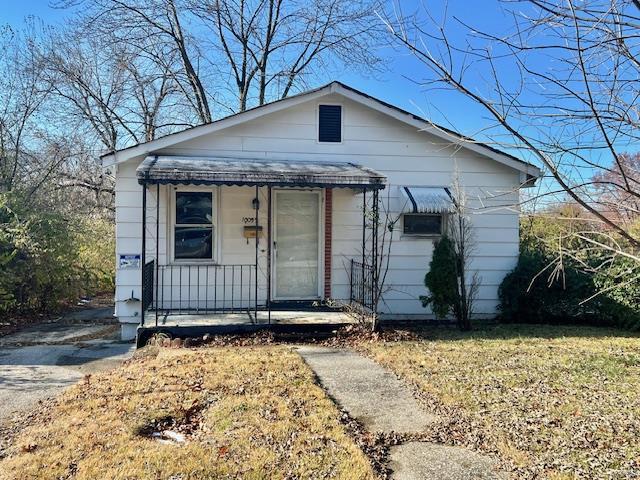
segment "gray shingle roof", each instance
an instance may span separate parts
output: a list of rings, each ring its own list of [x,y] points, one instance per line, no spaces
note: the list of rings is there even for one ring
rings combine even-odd
[[[323,162],[314,162],[217,157],[165,156],[148,156],[136,170],[139,183],[156,184],[226,185],[290,186],[383,189],[386,182],[385,176],[371,169],[351,163]]]

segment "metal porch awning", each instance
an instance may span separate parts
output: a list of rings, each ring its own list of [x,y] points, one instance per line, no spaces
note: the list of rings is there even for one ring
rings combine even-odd
[[[400,188],[404,197],[408,200],[406,203],[405,211],[411,213],[429,213],[433,214],[450,213],[455,211],[455,201],[448,188],[444,187],[438,187],[406,186]]]
[[[386,177],[371,169],[351,163],[290,161],[286,160],[267,160],[215,157],[165,156],[147,156],[136,171],[139,184],[181,184],[204,185],[269,186],[291,186],[345,188],[373,190],[385,188]]]

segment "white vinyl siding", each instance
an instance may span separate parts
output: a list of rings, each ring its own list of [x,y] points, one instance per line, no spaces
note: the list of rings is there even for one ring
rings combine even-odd
[[[472,261],[472,268],[477,269],[482,279],[477,305],[480,313],[488,317],[496,313],[498,287],[504,275],[514,267],[517,259],[519,236],[518,192],[520,172],[464,148],[447,145],[444,140],[434,137],[339,95],[324,96],[321,102],[311,100],[276,113],[150,153],[278,159],[325,162],[351,162],[375,169],[387,176],[389,186],[380,193],[381,198],[399,207],[402,201],[399,187],[406,185],[442,186],[451,184],[456,169],[473,209],[472,219],[477,242]],[[399,225],[395,237],[387,283],[393,289],[385,295],[388,312],[400,316],[423,316],[430,313],[421,306],[418,297],[425,293],[423,281],[431,256],[434,239],[403,236]],[[347,189],[335,189],[333,197],[332,296],[339,300],[349,297],[348,259],[359,256],[361,233],[361,196]],[[242,237],[242,217],[255,214],[250,205],[255,191],[248,187],[221,187],[219,208],[220,263],[253,263],[254,247]],[[137,253],[140,245],[140,188],[135,178],[135,167],[144,159],[144,155],[118,165],[116,188],[117,253]],[[317,142],[317,104],[342,104],[342,142],[333,144]],[[125,271],[117,274],[117,300],[130,297],[132,287],[139,296],[139,271]],[[165,261],[166,229],[165,187],[161,187],[160,240],[161,262]],[[266,189],[261,189],[261,224],[266,225]],[[155,214],[155,187],[151,187],[148,198],[149,212]],[[119,302],[116,314],[125,316],[133,314]],[[155,249],[155,231],[149,236],[148,249]],[[266,267],[265,252],[260,250],[261,268]]]

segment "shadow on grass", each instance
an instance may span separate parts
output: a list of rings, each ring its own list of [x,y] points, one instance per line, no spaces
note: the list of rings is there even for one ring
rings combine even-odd
[[[469,340],[473,339],[484,340],[539,338],[545,339],[568,338],[628,338],[640,340],[640,333],[612,327],[580,326],[582,325],[500,323],[493,321],[475,321],[472,331],[462,332],[453,324],[421,324],[417,322],[404,322],[400,323],[388,322],[383,325],[383,330],[407,330],[425,340]]]
[[[331,330],[326,328],[321,331],[288,331],[281,329],[274,331],[265,329],[256,331],[207,333],[194,335],[177,332],[168,332],[169,338],[163,339],[163,347],[188,347],[255,346],[273,344],[287,345],[318,344],[336,348],[351,347],[361,342],[446,341],[478,340],[543,339],[570,338],[616,339],[625,338],[640,340],[640,332],[633,332],[617,328],[570,325],[514,324],[498,323],[494,321],[475,321],[473,331],[462,332],[454,324],[424,320],[420,321],[386,321],[382,323],[378,332],[372,332],[369,324],[356,323]],[[145,339],[139,346],[147,344]]]

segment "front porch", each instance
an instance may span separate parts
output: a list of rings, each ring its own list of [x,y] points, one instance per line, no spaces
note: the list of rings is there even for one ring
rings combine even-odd
[[[159,320],[157,326],[154,322],[138,328],[137,343],[138,347],[144,346],[149,337],[157,333],[165,334],[173,338],[199,337],[205,334],[215,335],[241,333],[250,333],[268,329],[276,333],[307,334],[324,334],[329,333],[351,324],[357,323],[356,317],[342,310],[326,311],[315,311],[310,309],[297,311],[281,310],[259,310],[256,317],[248,312],[244,313],[205,313],[181,315],[169,314],[162,316]]]
[[[141,320],[137,335],[140,346],[155,332],[181,337],[257,331],[263,329],[293,333],[330,332],[357,320],[345,311],[355,307],[372,310],[377,283],[378,191],[384,187],[384,177],[370,170],[350,164],[314,164],[303,162],[271,162],[241,159],[177,159],[173,157],[150,157],[137,168],[138,181],[142,186],[142,265]],[[344,272],[336,272],[336,252],[332,252],[331,233],[333,229],[332,202],[334,189],[349,190],[361,200],[361,221],[357,238],[344,253]],[[332,292],[331,278],[338,274],[346,277],[338,292]],[[229,211],[243,219],[242,225],[234,224]]]

